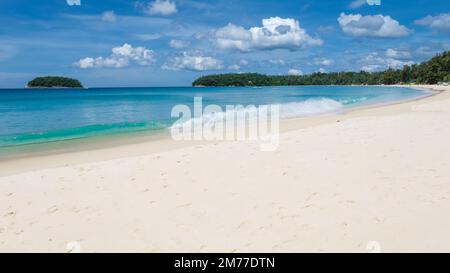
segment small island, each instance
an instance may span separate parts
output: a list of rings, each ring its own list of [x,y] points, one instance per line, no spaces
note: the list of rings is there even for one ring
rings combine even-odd
[[[27,88],[83,88],[83,86],[80,81],[71,78],[54,76],[48,76],[44,77],[38,77],[27,83]]]

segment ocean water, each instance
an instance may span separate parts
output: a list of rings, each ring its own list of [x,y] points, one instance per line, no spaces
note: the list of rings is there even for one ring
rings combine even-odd
[[[175,121],[171,116],[172,107],[178,104],[185,104],[192,108],[194,97],[202,97],[203,105],[214,104],[224,107],[228,105],[258,105],[279,104],[281,118],[291,118],[338,112],[361,106],[407,100],[430,94],[425,91],[408,88],[382,87],[316,86],[302,86],[300,87],[241,87],[207,88],[182,87],[162,88],[96,88],[83,90],[59,89],[8,89],[0,90],[0,156],[2,150],[9,151],[31,145],[68,141],[106,135],[117,135],[136,132],[155,132],[168,129]]]

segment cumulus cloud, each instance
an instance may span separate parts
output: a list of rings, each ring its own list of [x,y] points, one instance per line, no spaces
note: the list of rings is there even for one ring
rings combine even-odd
[[[81,0],[66,0],[67,5],[72,6],[76,6],[74,5],[79,6],[81,5]]]
[[[149,3],[149,4],[145,11],[147,14],[154,15],[161,15],[166,16],[177,13],[178,11],[176,5],[176,3],[169,0],[156,0],[156,1]]]
[[[415,21],[415,24],[429,27],[432,29],[439,31],[450,33],[450,11],[449,13],[445,13],[435,16],[428,16],[424,18]]]
[[[223,68],[222,62],[219,60],[212,57],[205,56],[199,55],[191,55],[185,52],[182,56],[175,57],[167,63],[163,65],[162,69],[173,70],[182,70],[199,71],[214,70],[218,70]]]
[[[288,75],[291,76],[298,76],[303,75],[303,72],[301,70],[295,69],[291,69],[289,70],[288,71]]]
[[[95,62],[94,58],[88,57],[81,59],[75,63],[73,64],[79,67],[84,69],[89,68],[91,68],[95,66]]]
[[[377,15],[373,15],[363,16],[359,14],[349,14],[341,13],[338,19],[339,24],[343,32],[349,35],[357,37],[367,37],[388,38],[392,38],[403,37],[409,35],[411,31],[404,26],[399,24],[399,22],[393,19],[389,16]]]
[[[112,68],[120,68],[128,66],[131,61],[143,66],[150,65],[155,62],[155,58],[154,53],[152,50],[141,47],[135,47],[135,48],[128,44],[124,44],[123,46],[112,48],[112,54],[108,57],[95,57],[97,58],[88,57],[80,60],[73,64],[83,69],[92,68],[99,68],[103,67]]]
[[[373,72],[388,69],[388,68],[399,69],[406,65],[411,65],[415,62],[408,60],[400,60],[392,57],[396,54],[391,54],[396,50],[392,51],[387,50],[385,54],[381,55],[375,52],[371,53],[365,57],[364,57],[362,61],[363,65],[361,68],[362,71]]]
[[[229,23],[228,25],[215,31],[215,41],[216,45],[219,49],[232,50],[237,50],[243,52],[247,52],[261,50],[288,49],[292,51],[299,50],[309,46],[315,46],[324,44],[322,40],[313,38],[307,34],[305,30],[301,28],[299,23],[297,20],[289,18],[272,17],[267,19],[262,19],[262,27],[253,27],[249,29]]]
[[[174,39],[169,42],[169,46],[175,49],[180,49],[188,47],[190,43],[188,41],[176,40]]]
[[[115,22],[117,20],[117,16],[114,11],[107,11],[102,14],[102,21],[109,22]]]

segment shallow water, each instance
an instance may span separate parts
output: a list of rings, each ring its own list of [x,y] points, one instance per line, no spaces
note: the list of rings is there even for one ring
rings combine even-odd
[[[300,117],[337,112],[361,106],[412,99],[427,95],[425,91],[408,88],[356,86],[297,86],[295,87],[236,87],[214,88],[177,87],[165,88],[104,88],[80,90],[60,89],[8,89],[0,90],[0,149],[5,148],[10,152],[15,147],[27,146],[35,144],[81,139],[134,132],[146,132],[159,131],[169,128],[176,119],[171,117],[171,110],[175,105],[184,104],[192,108],[194,97],[202,97],[203,105],[215,104],[225,108],[226,105],[259,105],[279,104],[281,118]]]

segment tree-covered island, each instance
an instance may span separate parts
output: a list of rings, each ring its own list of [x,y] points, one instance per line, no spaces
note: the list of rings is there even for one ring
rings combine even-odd
[[[75,79],[64,77],[51,76],[48,76],[44,77],[38,77],[27,83],[27,88],[83,88],[81,82]]]
[[[314,73],[307,75],[266,75],[255,73],[237,73],[210,75],[201,77],[193,82],[193,86],[277,86],[300,85],[381,85],[404,84],[436,84],[440,82],[450,82],[450,50],[434,57],[430,60],[419,64],[407,65],[400,69],[390,69],[379,72],[364,72],[366,71],[354,72]]]

